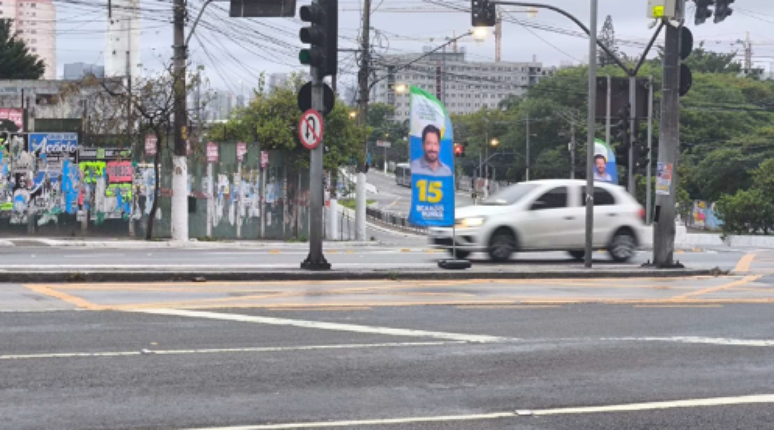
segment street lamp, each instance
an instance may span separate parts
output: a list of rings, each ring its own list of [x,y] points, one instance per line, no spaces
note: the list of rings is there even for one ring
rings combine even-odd
[[[487,27],[475,27],[472,31],[472,35],[475,40],[479,42],[480,42],[484,41],[489,32]]]
[[[399,94],[403,94],[404,93],[408,90],[408,86],[406,84],[400,83],[402,84],[397,84],[395,87],[395,92]]]
[[[356,119],[358,114],[357,113],[356,111],[350,111],[349,114],[349,118],[352,120]]]
[[[500,143],[500,141],[496,138],[492,138],[490,142],[490,146],[495,147],[497,147]]]

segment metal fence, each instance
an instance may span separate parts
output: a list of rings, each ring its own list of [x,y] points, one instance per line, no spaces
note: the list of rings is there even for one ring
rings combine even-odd
[[[427,228],[414,226],[408,221],[408,217],[404,214],[384,211],[374,208],[366,208],[366,216],[373,221],[384,224],[391,227],[396,228],[414,233],[423,234],[427,234]]]

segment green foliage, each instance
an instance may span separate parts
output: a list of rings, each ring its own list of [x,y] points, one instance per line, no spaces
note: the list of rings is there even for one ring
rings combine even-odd
[[[741,72],[741,65],[734,61],[736,56],[736,52],[728,53],[718,53],[706,50],[702,41],[693,51],[685,62],[691,69],[695,73],[711,74],[724,73],[729,73],[736,74]]]
[[[17,37],[12,31],[12,19],[0,19],[0,79],[40,79],[43,75],[45,71],[45,63],[36,55],[31,53],[23,40]]]
[[[210,134],[210,140],[235,140],[256,141],[260,143],[262,150],[287,150],[295,168],[307,168],[309,161],[309,151],[298,142],[298,123],[302,114],[297,105],[297,93],[303,82],[299,75],[295,75],[286,86],[274,89],[268,95],[262,91],[255,91],[255,98],[246,108],[235,110],[225,127],[214,127]],[[358,159],[363,153],[362,144],[364,137],[363,131],[349,117],[349,110],[342,101],[337,101],[333,111],[325,117],[324,144],[327,150],[323,159],[325,170],[334,170],[341,166],[348,165],[352,159]],[[259,81],[259,89],[264,84]]]
[[[725,193],[717,203],[718,216],[724,222],[723,229],[724,234],[768,234],[774,230],[774,201],[772,197],[774,190],[774,159],[768,159],[753,171],[753,187],[748,190],[739,190],[733,195]]]

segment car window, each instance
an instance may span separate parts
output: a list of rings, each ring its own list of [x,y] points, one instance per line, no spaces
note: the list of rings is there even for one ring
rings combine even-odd
[[[482,202],[482,205],[488,205],[499,206],[510,205],[515,203],[535,189],[538,185],[521,183],[506,188],[487,199]]]
[[[557,187],[547,192],[533,202],[530,210],[542,210],[562,208],[567,208],[567,199],[568,195],[566,187]]]
[[[608,191],[600,187],[594,187],[594,206],[600,206],[615,205],[616,203],[615,199],[612,194]],[[585,205],[586,192],[586,188],[582,186],[581,190],[582,194],[581,199],[582,204]]]

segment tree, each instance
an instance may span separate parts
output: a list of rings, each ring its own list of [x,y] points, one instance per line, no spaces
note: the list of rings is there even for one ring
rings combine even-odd
[[[726,73],[737,74],[741,72],[741,64],[735,61],[736,52],[726,53],[718,53],[706,50],[703,41],[694,49],[691,54],[685,62],[691,69],[692,73]]]
[[[39,79],[44,75],[45,69],[45,64],[37,55],[30,53],[28,48],[23,40],[19,38],[12,32],[13,20],[9,19],[0,19],[0,79]]]
[[[618,55],[619,51],[617,45],[612,17],[608,15],[598,36],[598,40],[608,47],[613,54]],[[602,67],[616,64],[613,58],[602,49],[598,49],[598,65]]]

